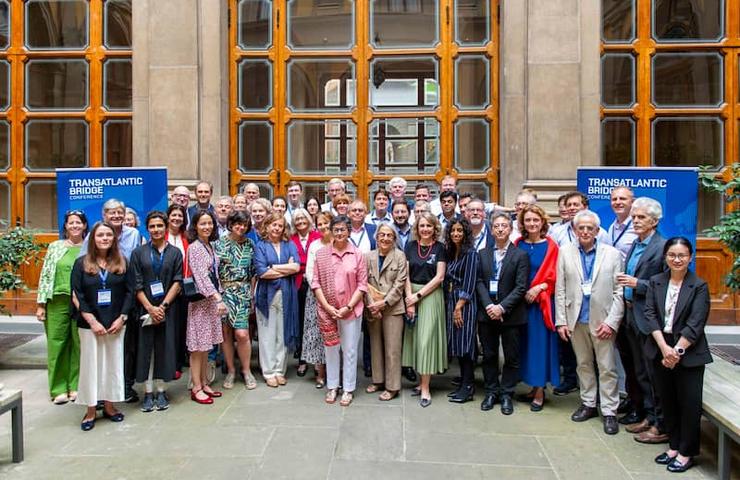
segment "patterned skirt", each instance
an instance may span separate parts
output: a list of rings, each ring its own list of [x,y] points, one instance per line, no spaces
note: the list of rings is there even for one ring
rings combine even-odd
[[[301,359],[307,363],[316,365],[325,363],[325,349],[322,336],[318,326],[318,306],[316,298],[311,289],[308,289],[306,296],[306,301],[304,313],[304,327],[302,341]]]

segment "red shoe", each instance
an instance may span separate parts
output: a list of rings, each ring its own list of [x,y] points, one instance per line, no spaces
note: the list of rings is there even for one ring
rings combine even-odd
[[[214,391],[212,390],[208,391],[204,389],[202,391],[206,394],[211,398],[219,398],[223,396],[222,392],[218,391]]]
[[[200,392],[192,392],[191,390],[191,400],[197,402],[195,403],[204,404],[212,404],[214,403],[213,399],[209,396],[207,398],[203,399],[199,399],[196,394]],[[205,391],[201,390],[203,393],[207,393]]]
[[[179,380],[182,376],[182,372],[178,370],[176,370],[174,377],[175,380]]]

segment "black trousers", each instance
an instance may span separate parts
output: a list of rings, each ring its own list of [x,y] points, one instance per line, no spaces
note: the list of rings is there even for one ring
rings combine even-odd
[[[482,365],[485,392],[500,395],[513,395],[514,390],[520,378],[520,326],[505,326],[496,321],[478,322],[478,333],[482,348],[483,360]],[[499,344],[503,346],[504,360],[503,370],[499,368]],[[501,373],[501,380],[499,383],[499,373]]]
[[[651,337],[640,332],[635,323],[632,308],[627,308],[625,316],[626,321],[624,327],[628,346],[634,369],[636,380],[642,394],[642,405],[635,405],[638,413],[645,414],[652,425],[656,425],[659,430],[663,431],[662,418],[662,414],[659,403],[659,399],[654,388],[654,366],[652,360],[647,359],[645,352],[645,347],[647,343],[653,341]]]
[[[136,377],[136,367],[139,338],[139,332],[140,328],[138,318],[135,318],[136,311],[132,311],[126,324],[126,328],[124,336],[124,374],[125,386],[127,389],[133,387]]]
[[[617,333],[616,345],[618,349],[621,361],[625,374],[625,388],[628,396],[634,409],[641,415],[645,414],[644,410],[642,406],[644,401],[642,390],[636,376],[634,360],[631,352],[629,338],[627,333],[630,329],[625,322],[619,329]]]
[[[559,346],[559,361],[562,373],[560,386],[578,386],[579,384],[576,370],[577,368],[577,360],[571,342],[564,342],[562,339],[558,338]]]
[[[672,450],[676,450],[682,455],[690,457],[698,455],[700,451],[700,428],[702,409],[703,378],[705,369],[704,365],[696,367],[684,367],[679,364],[673,370],[663,367],[659,359],[654,362],[655,386],[662,402],[663,422],[664,431],[669,435],[669,445]]]
[[[461,382],[461,388],[466,387],[472,387],[474,383],[474,375],[475,361],[467,355],[463,357],[457,357],[460,366]]]

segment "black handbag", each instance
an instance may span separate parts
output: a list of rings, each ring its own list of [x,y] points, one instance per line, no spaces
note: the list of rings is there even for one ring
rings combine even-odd
[[[403,314],[403,319],[406,326],[410,327],[414,327],[415,326],[417,322],[418,316],[416,313],[412,316],[410,316],[406,313]]]
[[[205,298],[198,290],[193,277],[192,276],[183,278],[182,287],[182,293],[183,297],[192,302],[202,300]]]

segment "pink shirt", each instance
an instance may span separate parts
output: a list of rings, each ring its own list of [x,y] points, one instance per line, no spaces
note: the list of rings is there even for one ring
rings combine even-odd
[[[338,307],[348,305],[353,293],[358,290],[364,293],[367,293],[367,268],[362,252],[349,242],[348,243],[346,249],[340,253],[334,249],[333,245],[326,246],[325,248],[331,249],[331,258],[332,264],[335,274],[335,293]],[[354,306],[353,313],[353,317],[357,318],[362,316],[364,308],[364,304],[362,299]],[[319,274],[315,272],[312,279],[311,288],[316,289],[321,287],[319,280]],[[321,266],[317,263],[315,267],[317,271]]]

